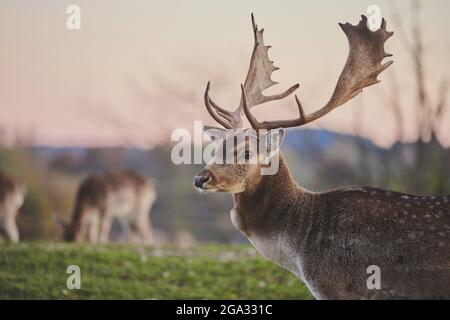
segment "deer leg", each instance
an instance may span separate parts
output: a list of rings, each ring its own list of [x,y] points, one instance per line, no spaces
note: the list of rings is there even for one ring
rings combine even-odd
[[[126,241],[129,238],[130,234],[130,223],[128,219],[119,218],[118,221],[120,225],[121,229],[121,233],[122,233],[120,237],[120,242]]]
[[[140,218],[137,225],[139,235],[142,241],[146,244],[152,244],[152,234],[150,225],[149,216],[148,212],[146,210],[140,214]]]
[[[90,234],[95,231],[91,229],[92,227],[91,223],[92,217],[94,213],[94,209],[90,208],[88,209],[83,209],[83,213],[81,219],[80,217],[79,226],[74,230],[74,234],[75,242],[79,243],[86,242],[93,242],[93,235]]]
[[[6,231],[5,221],[4,216],[5,216],[3,212],[1,210],[0,212],[0,239],[6,239],[4,240],[8,241],[8,235]]]
[[[108,214],[103,214],[102,216],[101,214],[100,225],[100,229],[99,242],[103,244],[106,243],[108,243],[109,239],[110,232],[112,224],[112,219],[110,215]]]
[[[8,241],[12,242],[13,243],[18,243],[19,241],[19,232],[15,221],[13,220],[15,219],[8,219],[5,224],[4,227],[5,231]]]
[[[81,243],[86,241],[90,241],[90,233],[89,235],[90,227],[90,223],[86,223],[88,224],[82,224],[82,225],[79,231],[76,235],[75,238],[76,242]]]
[[[154,193],[146,191],[148,192],[143,193],[142,197],[137,206],[135,213],[137,230],[139,235],[142,242],[149,245],[153,244],[152,229],[150,219],[150,210],[154,202],[155,198]]]
[[[148,219],[147,221],[143,221],[143,219],[138,219],[134,218],[129,220],[130,226],[130,231],[128,238],[128,242],[133,243],[143,243],[143,242],[147,243],[147,244],[151,242],[151,233],[148,228]]]
[[[139,235],[139,230],[137,220],[132,218],[128,220],[129,226],[129,232],[127,236],[127,241],[131,243],[138,243],[140,239],[139,238],[138,233]]]
[[[90,243],[98,243],[99,241],[99,216],[97,212],[93,213],[91,213],[89,221],[88,230],[88,238]]]
[[[1,208],[0,215],[0,224],[3,228],[3,232],[8,242],[17,243],[19,242],[19,233],[18,228],[16,222],[16,218],[21,202],[14,199],[10,198]]]

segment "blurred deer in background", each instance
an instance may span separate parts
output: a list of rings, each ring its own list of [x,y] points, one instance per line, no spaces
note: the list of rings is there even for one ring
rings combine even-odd
[[[25,185],[14,178],[5,174],[0,171],[0,234],[4,235],[8,241],[15,243],[19,243],[19,231],[16,223],[16,219],[19,209],[23,204],[26,192],[26,188]]]
[[[263,40],[263,30],[258,30],[252,16],[255,43],[248,73],[244,83],[241,87],[241,101],[236,111],[230,112],[218,106],[209,96],[209,82],[203,100],[211,116],[228,130],[210,127],[207,133],[213,136],[218,146],[225,148],[231,140],[234,144],[230,152],[235,161],[231,164],[222,164],[225,151],[203,169],[194,179],[194,185],[201,190],[212,192],[220,191],[233,193],[234,207],[231,211],[232,223],[244,234],[260,253],[298,276],[317,299],[403,299],[450,298],[450,196],[420,197],[368,187],[350,187],[319,193],[309,191],[301,187],[294,181],[279,149],[284,133],[283,128],[301,126],[320,118],[359,94],[363,88],[378,83],[377,76],[393,62],[381,63],[384,58],[392,56],[384,52],[384,43],[394,32],[387,32],[384,18],[379,30],[372,32],[367,28],[367,19],[364,15],[358,25],[340,24],[349,42],[349,55],[330,99],[324,107],[310,114],[306,114],[297,96],[295,98],[299,112],[298,119],[260,122],[251,114],[251,108],[262,103],[281,99],[289,95],[298,88],[298,83],[279,95],[265,96],[261,92],[275,84],[271,79],[271,73],[277,69],[268,58],[268,49]],[[260,161],[237,164],[236,159],[260,159],[262,151],[272,156],[279,155],[279,171],[273,175],[261,175],[262,165]],[[367,285],[369,276],[368,271],[371,265],[379,266],[381,287],[374,290]],[[255,135],[258,141],[265,140],[267,151],[256,148],[247,141],[237,138],[241,134]],[[244,114],[254,130],[243,129],[242,118]],[[273,139],[277,134],[280,138],[278,142]]]
[[[156,198],[156,192],[154,186],[149,179],[134,172],[130,171],[125,171],[121,172],[109,172],[102,174],[96,174],[88,176],[81,184],[77,193],[70,223],[63,223],[65,240],[81,242],[87,240],[92,243],[104,243],[108,242],[112,224],[114,218],[118,218],[122,223],[125,218],[131,230],[131,237],[137,236],[139,239],[128,239],[133,241],[137,240],[147,244],[152,244],[152,233],[149,216],[151,208]]]

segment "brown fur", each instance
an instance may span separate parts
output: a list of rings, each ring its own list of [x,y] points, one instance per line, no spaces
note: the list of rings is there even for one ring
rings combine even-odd
[[[281,154],[279,169],[275,175],[261,175],[261,166],[257,164],[217,164],[218,157],[194,178],[194,185],[201,190],[210,192],[221,191],[233,193],[235,207],[231,211],[232,222],[262,254],[295,274],[303,280],[316,298],[325,299],[403,298],[420,299],[450,298],[450,197],[419,197],[367,187],[351,187],[320,193],[313,193],[299,187],[292,178]],[[207,127],[206,132],[219,142],[218,137],[223,136],[222,141],[233,139],[244,132],[242,119],[243,113],[251,125],[257,132],[259,140],[262,136],[273,137],[272,130],[267,134],[261,133],[261,129],[279,129],[304,125],[322,117],[359,94],[365,88],[379,82],[377,76],[391,65],[392,61],[383,62],[390,54],[385,53],[384,44],[394,33],[386,31],[386,20],[382,20],[380,28],[375,31],[368,30],[366,17],[362,16],[360,23],[354,26],[348,23],[340,25],[349,42],[349,54],[330,100],[321,108],[309,114],[305,113],[299,99],[295,98],[300,116],[294,119],[258,122],[250,109],[265,102],[283,99],[296,90],[298,85],[293,86],[283,93],[268,96],[263,94],[264,90],[276,84],[271,78],[272,72],[276,70],[268,56],[268,49],[263,40],[263,30],[259,30],[252,14],[252,22],[255,42],[248,73],[241,88],[241,101],[236,111],[229,111],[218,106],[209,96],[210,82],[206,88],[204,99],[206,109],[213,118],[227,129],[238,129],[233,132],[220,132],[219,128]],[[373,265],[379,266],[381,273],[381,289],[368,289],[368,267]],[[272,155],[280,148],[270,143],[268,148]],[[242,155],[237,145],[233,152]]]
[[[81,184],[77,193],[71,221],[66,227],[65,234],[65,239],[71,241],[71,240],[82,241],[89,236],[89,241],[94,242],[104,242],[108,241],[109,233],[114,215],[113,211],[118,203],[128,205],[128,209],[118,214],[127,216],[130,220],[132,230],[138,233],[142,239],[147,242],[151,241],[151,234],[149,216],[151,207],[155,198],[155,189],[148,179],[132,171],[119,171],[117,172],[109,172],[102,174],[88,176]],[[100,221],[99,226],[95,226],[91,220],[94,214],[98,214]],[[96,235],[97,230],[92,230],[98,228],[99,236]],[[94,233],[88,235],[89,229]],[[112,204],[112,200],[116,205]]]
[[[321,193],[314,193],[301,188],[294,181],[284,160],[281,155],[279,173],[272,176],[251,175],[246,177],[246,190],[233,195],[235,206],[232,212],[233,223],[252,242],[256,239],[262,239],[270,244],[255,241],[255,246],[261,253],[294,273],[304,281],[316,298],[325,299],[365,299],[369,298],[424,299],[450,298],[450,197],[420,197],[368,187],[349,187]],[[367,267],[371,265],[378,265],[381,270],[381,289],[367,290]],[[229,180],[235,174],[230,165],[228,173]],[[265,247],[277,247],[275,254]]]

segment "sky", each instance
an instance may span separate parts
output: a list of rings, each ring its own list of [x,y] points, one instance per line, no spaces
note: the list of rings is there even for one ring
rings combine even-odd
[[[317,110],[328,101],[347,56],[348,46],[345,36],[336,23],[346,21],[356,24],[369,5],[378,5],[387,21],[388,29],[396,32],[386,45],[386,51],[394,54],[394,64],[380,76],[381,83],[366,89],[358,97],[307,127],[361,135],[384,147],[390,146],[396,139],[396,125],[386,98],[392,87],[392,79],[398,79],[405,118],[405,141],[413,141],[417,138],[415,107],[412,99],[414,82],[410,57],[402,41],[404,37],[393,22],[391,6],[384,0],[304,1],[239,1],[195,0],[191,1],[99,0],[73,1],[53,0],[1,0],[0,6],[0,143],[12,144],[20,138],[30,144],[56,146],[98,146],[131,145],[138,147],[152,147],[169,141],[171,132],[179,127],[192,130],[195,119],[214,125],[203,104],[203,96],[207,81],[211,80],[211,97],[223,107],[235,108],[239,102],[240,86],[245,77],[253,45],[250,13],[254,12],[257,24],[265,29],[265,41],[272,46],[270,57],[280,69],[272,75],[280,84],[267,90],[266,94],[280,92],[295,83],[300,83],[298,94],[307,112]],[[436,0],[424,3],[422,15],[426,58],[427,84],[432,100],[436,101],[439,82],[450,73],[450,43],[448,39],[450,1]],[[291,118],[296,116],[296,107],[292,96],[280,102],[267,104],[254,109],[258,119]],[[81,8],[81,30],[67,30],[67,7],[74,4]],[[450,109],[443,118],[438,140],[450,147]],[[409,22],[409,1],[397,1],[399,17],[406,26]]]

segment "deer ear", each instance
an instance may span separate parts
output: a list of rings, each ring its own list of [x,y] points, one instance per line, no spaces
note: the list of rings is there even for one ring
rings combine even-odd
[[[262,137],[265,139],[267,148],[267,153],[271,159],[277,152],[278,154],[281,145],[284,139],[285,134],[285,130],[282,128],[276,128],[278,129],[274,129],[267,131],[267,133]]]
[[[218,140],[224,138],[226,134],[226,129],[205,125],[203,127],[204,134],[205,133],[211,138],[215,140]]]

